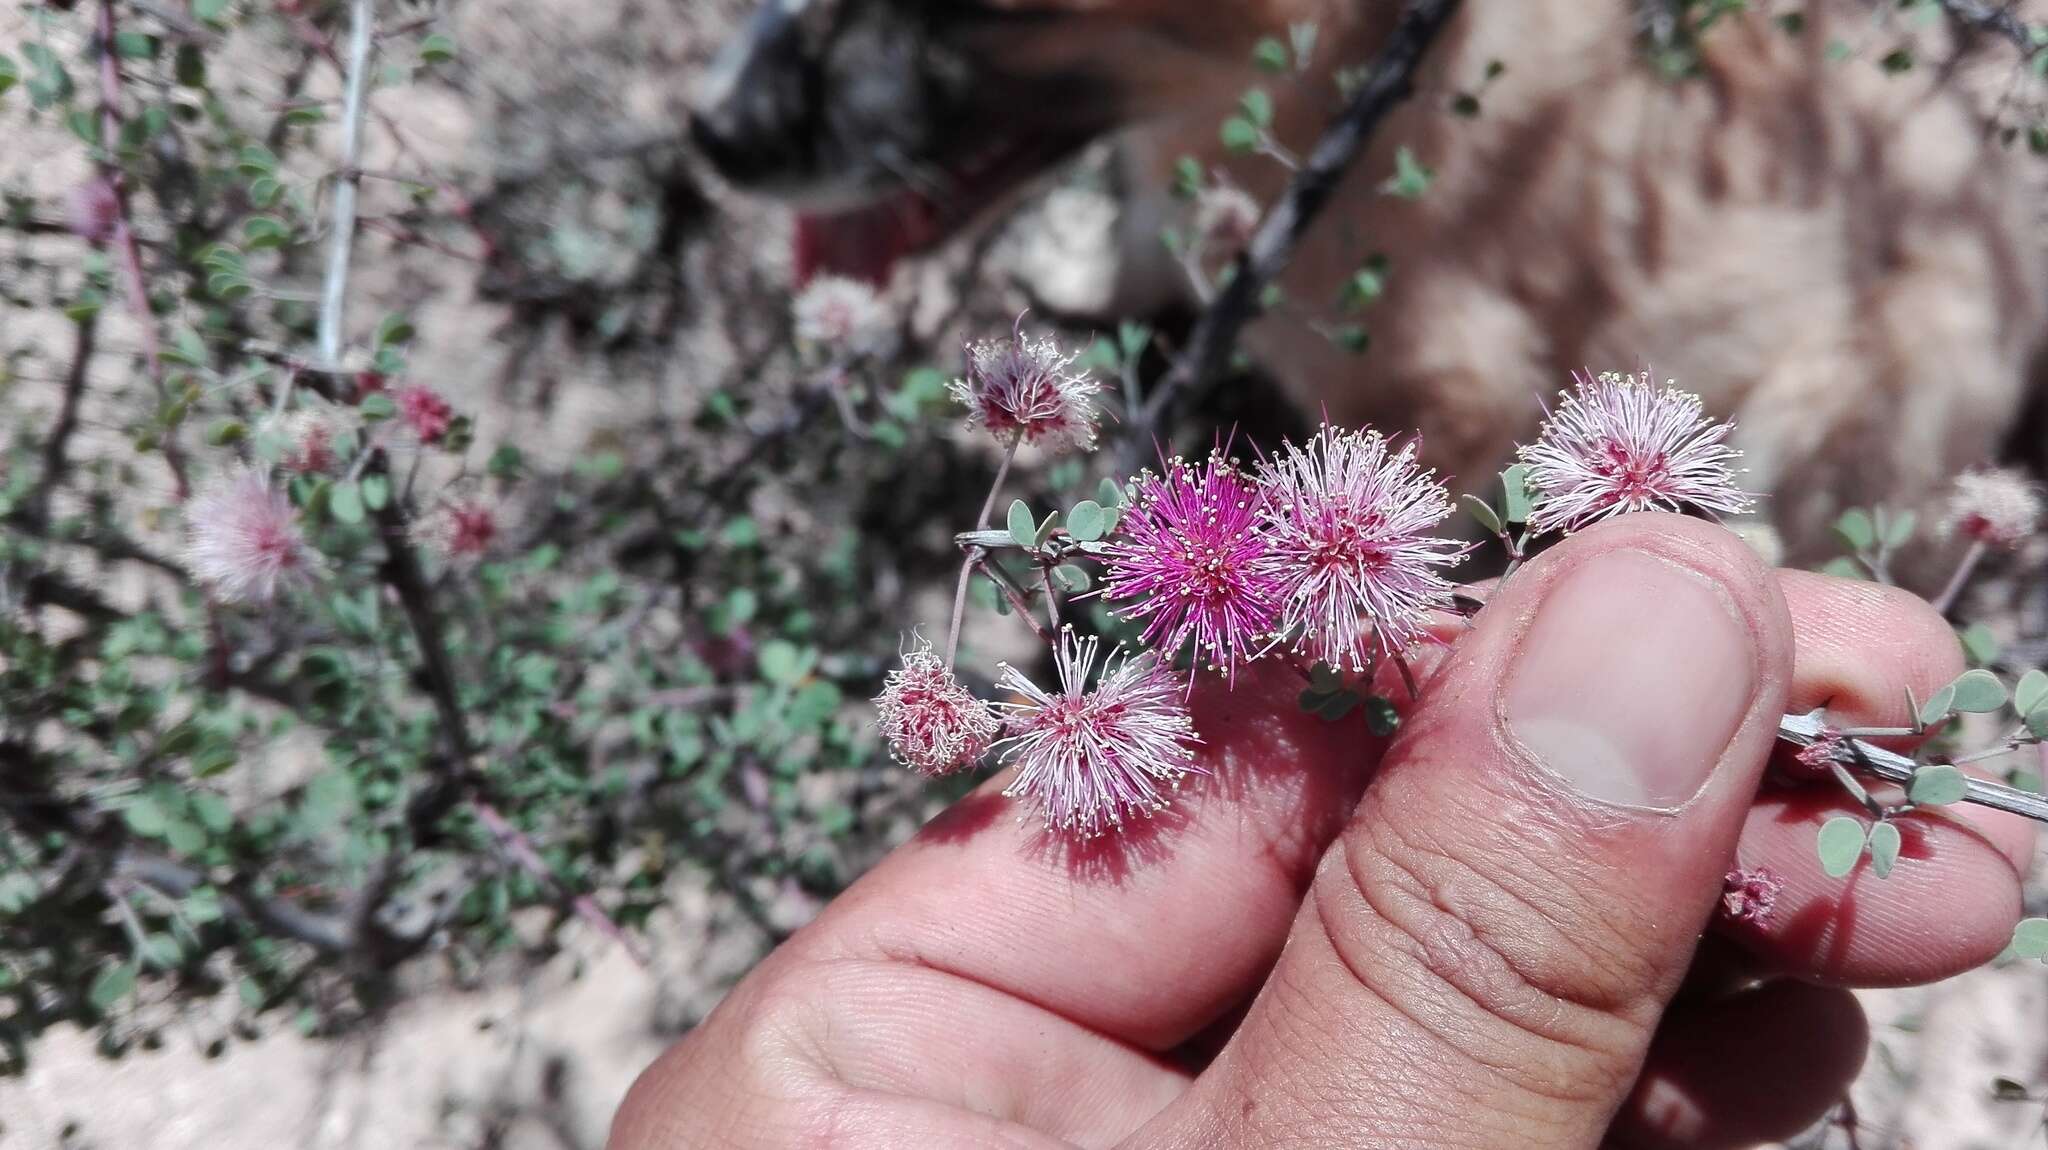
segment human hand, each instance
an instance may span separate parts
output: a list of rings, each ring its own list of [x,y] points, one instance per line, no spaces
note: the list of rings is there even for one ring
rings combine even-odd
[[[1812,846],[1818,824],[1847,806],[1837,788],[1759,790],[1780,713],[1826,704],[1843,725],[1903,726],[1908,686],[1924,698],[1962,668],[1953,632],[1919,600],[1885,587],[1763,568],[1736,538],[1700,521],[1643,513],[1582,532],[1526,566],[1455,641],[1417,663],[1422,693],[1392,744],[1369,737],[1359,716],[1333,724],[1299,711],[1293,674],[1255,664],[1231,691],[1196,689],[1205,768],[1169,812],[1116,836],[1070,844],[1017,822],[999,776],[928,825],[762,963],[701,1026],[645,1073],[615,1120],[613,1150],[707,1146],[1052,1147],[1077,1146],[1726,1147],[1787,1135],[1839,1099],[1863,1058],[1866,1026],[1846,986],[1928,982],[1986,961],[2009,940],[2032,830],[2010,815],[1946,809],[1906,821],[1908,858],[1888,879],[1823,877]],[[1785,883],[1773,913],[1756,925],[1716,918],[1723,875],[1732,863],[1772,869]]]

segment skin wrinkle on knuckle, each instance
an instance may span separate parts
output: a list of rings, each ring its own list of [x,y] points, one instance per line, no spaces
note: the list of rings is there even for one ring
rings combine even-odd
[[[1319,873],[1311,897],[1319,927],[1353,981],[1430,1037],[1450,1056],[1531,1096],[1573,1105],[1620,1095],[1648,1036],[1648,1024],[1634,1019],[1635,1011],[1551,975],[1534,975],[1527,961],[1473,928],[1446,904],[1488,899],[1511,906],[1520,901],[1449,855],[1380,833],[1349,833],[1340,840],[1333,862]],[[1472,886],[1453,900],[1445,898],[1447,873]],[[1388,825],[1382,821],[1365,824],[1378,832]],[[1511,917],[1526,917],[1527,908],[1509,912]]]

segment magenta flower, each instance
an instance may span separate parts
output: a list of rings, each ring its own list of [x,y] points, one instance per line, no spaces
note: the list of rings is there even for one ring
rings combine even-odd
[[[1282,608],[1282,632],[1294,634],[1295,649],[1333,667],[1367,671],[1375,653],[1399,653],[1425,633],[1431,611],[1450,608],[1453,586],[1440,572],[1460,562],[1467,551],[1460,543],[1431,534],[1453,510],[1444,486],[1418,464],[1413,441],[1396,450],[1378,432],[1342,430],[1326,425],[1303,448],[1290,443],[1261,469],[1265,553],[1258,568],[1277,584]]]
[[[2016,548],[2039,529],[2043,513],[2042,499],[2038,489],[2018,472],[2010,470],[1986,470],[1966,473],[1957,477],[1949,501],[1945,526],[1948,532],[2000,548]]]
[[[1597,376],[1575,375],[1576,389],[1561,394],[1561,402],[1544,424],[1537,443],[1517,449],[1537,498],[1529,527],[1536,534],[1580,529],[1609,516],[1653,508],[1678,510],[1688,506],[1723,514],[1741,514],[1751,510],[1752,499],[1738,488],[1733,464],[1742,453],[1724,443],[1734,426],[1705,419],[1699,398],[1668,386],[1658,390],[1647,371],[1635,376],[1606,371]]]
[[[273,485],[266,473],[245,466],[213,481],[190,501],[186,511],[189,536],[185,556],[195,578],[208,587],[217,601],[228,603],[266,602],[273,598],[281,582],[307,574],[318,562],[304,541],[295,512],[285,492]]]
[[[1260,528],[1260,491],[1218,450],[1198,467],[1177,458],[1167,465],[1164,477],[1147,472],[1134,481],[1137,492],[1121,518],[1117,537],[1102,549],[1106,572],[1103,595],[1120,618],[1145,621],[1143,642],[1170,658],[1192,641],[1197,659],[1233,677],[1237,661],[1256,656],[1280,617],[1280,580],[1263,568],[1269,545]]]
[[[1761,924],[1769,918],[1783,889],[1783,882],[1767,868],[1745,869],[1740,867],[1728,871],[1724,879],[1724,890],[1721,910],[1724,915],[1734,921]]]
[[[1149,653],[1126,658],[1120,649],[1112,654],[1092,692],[1086,688],[1101,642],[1093,637],[1078,641],[1071,630],[1064,630],[1054,656],[1061,686],[1057,693],[1046,693],[1016,669],[1004,663],[997,683],[1021,696],[1024,702],[999,702],[1014,733],[994,744],[1018,771],[1004,794],[1034,805],[1048,829],[1088,837],[1122,829],[1127,818],[1147,817],[1168,806],[1168,795],[1189,773],[1203,773],[1193,760],[1197,738],[1180,683]]]
[[[1001,726],[991,707],[958,682],[926,641],[920,639],[902,657],[903,666],[887,675],[882,693],[873,700],[879,711],[878,725],[894,759],[925,776],[941,776],[972,767],[983,757]]]
[[[411,433],[423,444],[434,444],[444,438],[451,426],[453,414],[452,408],[436,391],[423,385],[408,385],[397,390],[394,397],[400,419]]]
[[[953,397],[969,409],[970,419],[1004,442],[1017,435],[1027,444],[1092,450],[1096,439],[1094,396],[1101,388],[1082,370],[1073,369],[1074,355],[1062,353],[1052,338],[1033,339],[1022,334],[1021,322],[1012,339],[976,342],[968,347],[969,371],[949,386]]]

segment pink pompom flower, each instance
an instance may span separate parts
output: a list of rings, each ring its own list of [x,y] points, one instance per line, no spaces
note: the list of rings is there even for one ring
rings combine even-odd
[[[1968,472],[1956,478],[1948,505],[1945,526],[1949,533],[2004,549],[2015,548],[2040,529],[2044,504],[2038,489],[2018,472],[2008,469]]]
[[[804,342],[833,353],[856,354],[873,350],[889,337],[895,321],[873,287],[852,278],[835,275],[819,275],[796,296],[792,304],[792,317],[796,336]]]
[[[421,444],[434,444],[440,442],[446,435],[452,423],[453,409],[437,391],[423,385],[413,384],[399,388],[393,395],[400,420]]]
[[[991,706],[959,682],[926,641],[919,638],[902,657],[902,666],[886,677],[883,691],[873,701],[879,711],[878,726],[894,760],[925,776],[942,776],[973,767],[986,753],[1001,726]]]
[[[216,601],[227,603],[261,603],[273,599],[280,584],[311,572],[318,560],[305,543],[296,513],[284,491],[273,485],[265,471],[241,466],[202,489],[187,505],[188,544],[185,555],[194,576],[209,589]]]
[[[1004,442],[1018,436],[1025,443],[1053,448],[1093,449],[1096,438],[1096,411],[1093,398],[1101,386],[1073,366],[1076,356],[1062,351],[1051,337],[1035,338],[1025,336],[1020,325],[1011,339],[982,341],[968,345],[968,374],[949,385],[954,398],[969,409],[970,419]]]
[[[1295,649],[1333,667],[1365,672],[1376,653],[1400,653],[1425,633],[1431,612],[1450,607],[1454,587],[1441,572],[1463,560],[1467,548],[1431,533],[1453,510],[1444,485],[1418,463],[1415,442],[1396,448],[1377,432],[1336,429],[1326,424],[1304,447],[1290,443],[1260,469],[1265,550],[1258,567],[1276,583],[1283,612],[1281,631],[1294,635]]]
[[[1203,773],[1193,758],[1199,741],[1185,702],[1183,685],[1150,654],[1128,656],[1120,649],[1112,653],[1092,691],[1087,685],[1098,657],[1099,638],[1079,639],[1067,628],[1054,651],[1060,689],[1047,693],[1010,665],[1003,664],[997,685],[1017,693],[1022,702],[998,702],[1013,733],[995,744],[1005,762],[1018,768],[1015,779],[1003,794],[1031,803],[1049,829],[1086,838],[1122,829],[1130,818],[1151,816],[1168,805],[1169,795],[1189,773]]]
[[[305,474],[321,474],[333,472],[340,463],[336,450],[336,442],[348,426],[339,412],[323,405],[300,407],[274,421],[268,428],[279,440],[278,468],[287,472]]]
[[[1218,450],[1197,466],[1177,458],[1166,465],[1164,476],[1147,471],[1134,481],[1135,493],[1120,521],[1117,536],[1102,549],[1105,572],[1104,597],[1118,617],[1146,623],[1142,641],[1169,658],[1191,642],[1199,660],[1233,678],[1237,662],[1257,655],[1279,621],[1281,580],[1265,566],[1270,547],[1261,529],[1260,489]]]
[[[1737,486],[1734,465],[1742,453],[1724,443],[1734,426],[1707,419],[1699,397],[1670,387],[1658,388],[1647,371],[1634,375],[1611,372],[1575,375],[1576,388],[1561,394],[1561,402],[1545,422],[1537,443],[1517,449],[1537,498],[1529,525],[1535,534],[1577,530],[1613,515],[1655,508],[1679,510],[1688,506],[1732,516],[1750,511],[1753,500]]]

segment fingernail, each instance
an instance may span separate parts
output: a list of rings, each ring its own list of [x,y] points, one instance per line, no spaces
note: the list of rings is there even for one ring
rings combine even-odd
[[[1712,580],[1694,570],[1641,551],[1615,550],[1588,560],[1550,589],[1515,654],[1501,706],[1508,731],[1544,768],[1582,795],[1604,802],[1665,811],[1682,805],[1703,787],[1747,713],[1759,682],[1757,649],[1751,629],[1730,598]]]

